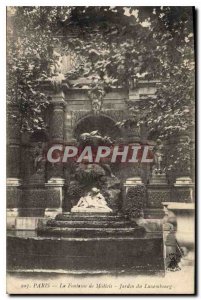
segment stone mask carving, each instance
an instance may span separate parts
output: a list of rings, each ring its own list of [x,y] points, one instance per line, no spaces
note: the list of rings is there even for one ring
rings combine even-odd
[[[92,108],[92,110],[94,114],[99,114],[101,110],[102,105],[102,101],[101,100],[96,98],[97,99],[92,99],[92,104],[91,102]]]

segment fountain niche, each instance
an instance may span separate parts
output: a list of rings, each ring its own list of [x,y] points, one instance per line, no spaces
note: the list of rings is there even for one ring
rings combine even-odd
[[[11,254],[9,261],[16,269],[44,269],[53,272],[57,270],[68,272],[81,272],[96,273],[113,272],[117,273],[128,272],[136,274],[147,274],[164,273],[163,244],[163,240],[160,232],[157,236],[147,233],[143,227],[138,225],[135,220],[131,219],[128,213],[123,210],[123,201],[122,184],[119,178],[115,177],[112,167],[107,162],[103,162],[96,164],[85,161],[79,164],[73,162],[66,166],[70,170],[68,179],[67,193],[64,201],[63,212],[56,215],[56,218],[41,218],[38,223],[37,236],[26,238],[23,239],[23,253],[27,254],[22,258],[14,261]],[[113,144],[115,136],[118,130],[113,123],[112,128],[98,118],[95,123],[98,127],[94,127],[95,130],[86,132],[88,122],[77,128],[75,134],[78,147],[90,146],[109,145]],[[22,253],[21,249],[22,244],[19,238],[15,237],[8,240],[10,249],[15,248],[17,253]],[[92,128],[91,123],[88,128]],[[108,135],[111,134],[112,138]]]
[[[56,254],[56,250],[59,246],[59,252],[62,256],[62,260],[56,259],[55,266],[69,269],[109,271],[122,272],[130,269],[136,273],[145,272],[160,272],[163,268],[162,250],[161,239],[156,241],[147,236],[144,228],[140,226],[133,220],[131,221],[128,215],[124,214],[122,208],[122,193],[120,180],[113,173],[110,165],[102,162],[98,164],[90,163],[86,162],[75,165],[69,183],[67,196],[71,201],[71,207],[70,211],[59,214],[53,219],[41,222],[38,228],[38,236],[49,239],[53,243],[55,240],[56,247],[51,248],[50,252]],[[114,142],[109,136],[103,135],[97,130],[86,133],[82,132],[77,139],[79,148],[89,145],[94,147],[101,145],[110,145]],[[154,248],[160,255],[153,258],[150,254]]]
[[[42,236],[77,237],[113,237],[117,236],[125,237],[127,236],[132,237],[143,236],[145,231],[144,228],[138,226],[135,222],[131,222],[121,211],[121,186],[120,181],[112,172],[111,166],[108,164],[103,162],[99,163],[90,163],[86,160],[81,163],[75,163],[74,170],[71,174],[71,178],[69,184],[67,193],[69,198],[71,198],[71,207],[70,212],[64,212],[57,215],[55,219],[51,219],[40,224],[38,231],[38,235]],[[98,130],[88,133],[82,133],[77,140],[79,149],[89,145],[94,149],[101,145],[112,145],[113,143],[112,139],[107,135],[102,136],[100,132]]]

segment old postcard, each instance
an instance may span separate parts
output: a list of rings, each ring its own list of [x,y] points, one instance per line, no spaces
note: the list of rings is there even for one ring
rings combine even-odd
[[[195,294],[195,289],[195,85],[195,33],[195,12],[193,7],[72,6],[8,6],[7,11],[7,293],[12,294]]]

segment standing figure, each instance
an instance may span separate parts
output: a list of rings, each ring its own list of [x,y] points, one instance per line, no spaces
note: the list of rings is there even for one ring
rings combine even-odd
[[[157,172],[162,173],[162,170],[161,165],[163,158],[162,160],[163,155],[162,153],[163,147],[162,143],[160,139],[157,139],[156,144],[156,145],[153,150],[154,150],[154,164],[155,168],[154,171]]]

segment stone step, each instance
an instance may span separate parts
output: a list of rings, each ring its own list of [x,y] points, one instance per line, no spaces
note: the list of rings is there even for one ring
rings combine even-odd
[[[95,212],[91,211],[93,212],[63,212],[60,214],[57,215],[64,215],[68,216],[66,215],[75,216],[111,216],[124,215],[121,213],[118,214],[114,212]]]
[[[61,213],[63,214],[58,214],[55,218],[55,220],[62,221],[79,221],[92,220],[96,221],[100,220],[101,221],[117,221],[126,220],[126,219],[123,215],[119,215],[110,213],[106,214],[105,212],[104,214],[98,213]]]
[[[115,220],[95,220],[91,219],[93,220],[69,220],[65,221],[55,220],[48,220],[46,225],[52,227],[68,227],[73,228],[71,227],[78,228],[103,228],[112,227],[110,228],[119,227],[117,228],[122,227],[131,227],[135,225],[135,224],[133,221],[132,224],[129,220],[113,221]]]
[[[119,237],[124,236],[129,236],[136,237],[143,236],[145,233],[145,229],[142,227],[135,227],[137,226],[126,228],[76,228],[56,227],[50,227],[46,226],[48,227],[40,228],[38,230],[38,235],[41,236],[47,236],[68,237],[72,236],[73,237],[88,237],[97,236],[95,237],[101,236],[99,237],[106,236],[115,236]]]

